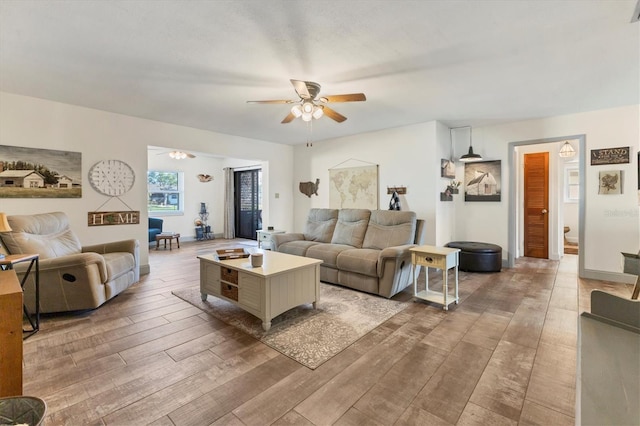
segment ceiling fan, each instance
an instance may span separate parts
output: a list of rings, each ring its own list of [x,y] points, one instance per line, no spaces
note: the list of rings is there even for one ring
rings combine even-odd
[[[247,101],[247,103],[278,104],[294,104],[289,113],[280,123],[286,124],[299,117],[308,122],[314,119],[318,119],[325,115],[339,123],[344,121],[348,118],[325,105],[328,103],[334,102],[348,102],[365,101],[367,97],[362,93],[344,94],[318,97],[321,87],[319,83],[290,79],[291,82],[300,99],[298,100],[275,100]]]
[[[197,157],[193,154],[183,151],[178,150],[174,150],[172,151],[165,151],[157,153],[156,155],[168,155],[170,158],[179,160],[189,158],[193,158]]]

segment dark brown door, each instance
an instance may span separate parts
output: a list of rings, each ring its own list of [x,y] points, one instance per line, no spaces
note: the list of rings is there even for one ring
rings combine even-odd
[[[257,239],[256,230],[262,228],[261,207],[261,170],[234,171],[235,203],[235,236],[239,238],[253,239]]]
[[[549,197],[548,192],[549,179],[548,162],[548,152],[524,154],[524,255],[528,257],[544,258],[548,258],[548,230],[549,226],[548,201]]]

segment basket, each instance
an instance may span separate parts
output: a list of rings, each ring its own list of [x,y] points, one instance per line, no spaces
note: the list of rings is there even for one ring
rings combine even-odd
[[[238,301],[238,287],[236,286],[224,283],[221,283],[221,294],[222,296],[235,301]]]
[[[220,270],[220,279],[225,282],[234,284],[238,284],[238,271],[230,268],[222,267]]]

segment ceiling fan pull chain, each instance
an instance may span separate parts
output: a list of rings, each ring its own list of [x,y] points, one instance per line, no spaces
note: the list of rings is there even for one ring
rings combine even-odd
[[[306,147],[311,147],[313,146],[312,141],[312,120],[307,122],[308,131]]]

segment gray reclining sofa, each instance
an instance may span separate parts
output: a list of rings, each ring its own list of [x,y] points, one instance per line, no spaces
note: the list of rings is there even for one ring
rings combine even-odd
[[[423,243],[424,235],[424,221],[416,218],[415,212],[401,211],[354,209],[331,209],[315,208],[310,210],[303,233],[285,233],[272,235],[275,251],[324,260],[320,270],[321,281],[340,285],[390,298],[412,283],[411,256],[409,249]]]

